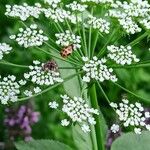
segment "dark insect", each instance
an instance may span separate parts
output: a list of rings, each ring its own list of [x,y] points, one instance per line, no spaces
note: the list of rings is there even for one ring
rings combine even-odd
[[[72,54],[73,50],[73,44],[70,45],[62,49],[60,53],[63,58],[65,58]]]
[[[58,67],[55,61],[54,60],[50,60],[52,61],[49,61],[43,65],[42,70],[47,71],[52,70],[50,71],[55,71],[59,68]]]

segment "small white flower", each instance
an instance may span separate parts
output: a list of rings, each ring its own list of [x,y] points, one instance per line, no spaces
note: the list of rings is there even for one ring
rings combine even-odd
[[[81,127],[81,129],[84,130],[82,131],[86,133],[91,131],[89,126],[85,124],[84,123]]]
[[[141,129],[139,128],[134,128],[134,132],[137,134],[141,134]]]
[[[114,133],[117,133],[118,132],[120,128],[118,124],[113,124],[110,129],[112,129],[110,130]]]
[[[38,87],[36,87],[33,89],[36,94],[41,92],[41,89]]]
[[[53,101],[54,102],[49,102],[49,107],[55,109],[56,109],[60,106],[59,105],[57,102]]]
[[[32,91],[26,90],[25,89],[24,94],[27,95],[25,96],[32,97],[33,94]]]
[[[81,4],[76,1],[73,1],[73,2],[67,5],[66,6],[66,7],[71,9],[72,11],[76,11],[81,12],[85,11],[88,6],[86,5]]]
[[[61,121],[61,125],[63,126],[67,126],[71,123],[66,119],[65,119]]]
[[[13,48],[8,45],[9,44],[4,43],[0,43],[0,61],[2,59],[4,54],[9,54],[12,49]]]

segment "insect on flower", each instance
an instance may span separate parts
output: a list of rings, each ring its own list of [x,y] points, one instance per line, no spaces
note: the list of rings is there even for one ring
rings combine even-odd
[[[42,70],[45,71],[52,70],[50,71],[55,71],[59,68],[58,67],[55,61],[53,60],[51,60],[49,61],[43,65]]]
[[[65,58],[72,54],[73,50],[73,44],[70,45],[62,49],[60,53],[63,58]]]

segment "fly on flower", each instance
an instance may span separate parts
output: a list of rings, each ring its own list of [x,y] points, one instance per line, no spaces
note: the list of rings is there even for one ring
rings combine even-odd
[[[73,44],[70,45],[62,49],[60,53],[63,58],[65,58],[72,54],[73,50]]]
[[[49,70],[53,71],[57,71],[58,67],[55,61],[53,60],[51,60],[49,61],[43,65],[42,70],[45,71],[49,71]]]

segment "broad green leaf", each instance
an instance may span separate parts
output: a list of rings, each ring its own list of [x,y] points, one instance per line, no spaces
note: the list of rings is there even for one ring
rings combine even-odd
[[[79,125],[76,125],[72,127],[73,137],[75,144],[78,150],[92,150],[93,149],[92,144],[92,143],[91,139],[90,134],[86,133],[84,133],[81,129]]]
[[[149,131],[145,131],[144,133],[143,131],[141,135],[138,135],[134,133],[128,133],[121,136],[121,137],[114,141],[114,144],[113,142],[111,150],[149,150],[150,148],[150,133]]]
[[[74,150],[72,149],[68,146],[60,142],[51,140],[34,140],[30,142],[27,142],[22,141],[15,143],[15,145],[17,149],[18,150]]]
[[[77,76],[73,78],[65,83],[64,84],[64,88],[66,92],[66,94],[67,94],[73,97],[74,96],[80,96],[80,86],[79,81]],[[61,76],[63,79],[67,77],[76,73],[76,70],[74,69],[60,69]],[[59,67],[73,67],[72,64],[70,64],[67,62],[57,59],[54,60],[57,62],[57,63]],[[56,53],[55,54],[56,56]]]

